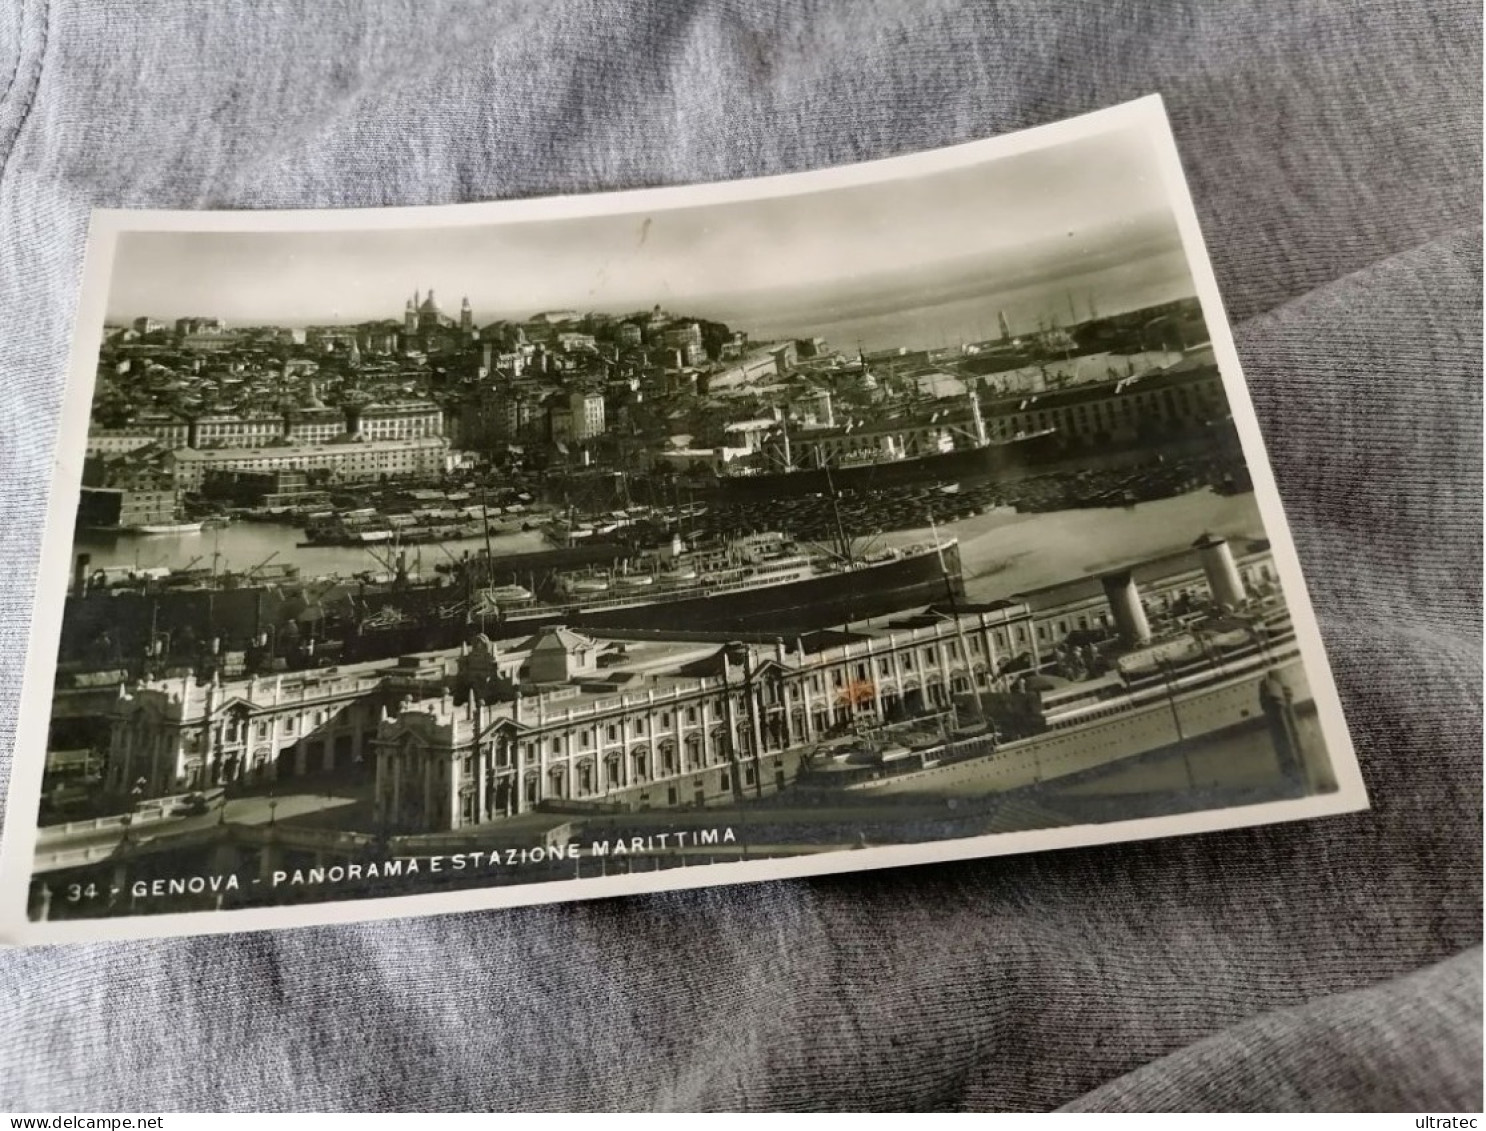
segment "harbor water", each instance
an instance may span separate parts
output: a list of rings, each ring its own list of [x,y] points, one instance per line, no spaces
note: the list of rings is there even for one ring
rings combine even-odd
[[[298,565],[302,576],[353,576],[362,572],[384,573],[387,561],[395,551],[389,543],[374,544],[367,548],[347,546],[299,546],[306,536],[302,528],[260,522],[236,522],[228,526],[179,535],[115,534],[81,530],[75,540],[75,554],[91,554],[91,568],[122,567],[215,568],[218,572],[246,571],[267,561]],[[483,552],[486,540],[482,537],[408,546],[406,550],[410,573],[431,577],[436,564]],[[545,548],[548,544],[539,530],[490,537],[491,550],[498,555],[524,553]]]
[[[1221,497],[1206,489],[1122,508],[1090,508],[1028,514],[988,513],[938,527],[939,537],[958,537],[967,592],[972,600],[991,599],[1185,549],[1204,531],[1231,537],[1263,537],[1263,527],[1253,493]],[[245,571],[266,561],[297,564],[303,576],[341,575],[384,571],[393,549],[388,543],[365,548],[332,546],[301,547],[303,529],[274,524],[237,521],[229,526],[181,535],[149,535],[78,532],[74,551],[91,555],[91,567],[192,568]],[[429,577],[437,564],[484,551],[485,539],[475,538],[407,547],[410,571]],[[540,531],[524,531],[490,538],[495,555],[531,552],[548,546]],[[922,529],[888,534],[882,541],[898,545],[931,542],[934,532]]]

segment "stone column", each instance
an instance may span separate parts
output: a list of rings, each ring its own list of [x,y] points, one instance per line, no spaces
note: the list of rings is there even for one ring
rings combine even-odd
[[[428,750],[420,747],[418,751],[418,758],[422,768],[422,810],[420,816],[421,823],[427,825],[430,821],[435,810],[433,802],[432,767],[432,755]]]
[[[879,681],[880,675],[878,664],[881,656],[876,655],[873,648],[873,643],[869,641],[866,648],[865,661],[867,673],[867,682],[872,686],[872,712],[879,725],[885,723],[885,709]]]
[[[548,782],[548,776],[550,769],[549,752],[550,736],[544,734],[537,742],[537,797],[538,803],[547,796]]]
[[[935,655],[939,666],[944,695],[947,707],[953,705],[955,692],[953,680],[954,666],[953,662],[950,658],[950,642],[936,630],[934,645]],[[965,657],[968,664],[969,657]]]
[[[900,649],[896,645],[896,639],[890,635],[889,642],[892,667],[897,689],[900,706],[906,703],[908,689],[905,680]]]
[[[459,752],[459,747],[451,747],[450,762],[450,782],[448,802],[449,830],[455,830],[461,828],[464,822],[462,800],[465,783],[462,776],[463,758]],[[455,767],[459,767],[459,773],[455,774]]]
[[[517,740],[515,747],[514,810],[518,814],[526,811],[525,778],[527,769],[525,751],[525,742]]]
[[[392,784],[392,794],[390,804],[391,811],[388,817],[389,825],[401,821],[402,776],[404,771],[404,759],[400,751],[394,751],[386,756],[386,761]]]
[[[375,752],[375,759],[373,783],[374,821],[379,828],[387,823],[386,803],[384,798],[386,763],[385,752],[378,748]]]
[[[489,762],[492,755],[494,743],[482,744],[477,735],[475,748],[476,758],[477,790],[476,823],[483,823],[491,818],[488,806],[488,786],[491,769]]]

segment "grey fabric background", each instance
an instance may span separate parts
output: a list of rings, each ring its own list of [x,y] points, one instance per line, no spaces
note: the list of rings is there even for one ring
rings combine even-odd
[[[436,203],[691,182],[805,169],[993,136],[1157,91],[1165,95],[1374,800],[1373,812],[1302,825],[849,877],[326,930],[0,954],[0,1108],[34,1110],[584,1108],[1481,1108],[1481,1095],[1481,138],[1479,6],[1471,2],[901,3],[331,3],[302,0],[207,5],[9,0],[0,16],[0,751],[11,745],[65,362],[90,206],[242,208]]]

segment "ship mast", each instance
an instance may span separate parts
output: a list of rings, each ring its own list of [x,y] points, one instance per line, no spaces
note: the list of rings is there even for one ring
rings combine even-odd
[[[967,392],[972,411],[972,417],[977,447],[984,448],[989,444],[989,438],[981,409],[978,393],[967,383]]]
[[[482,524],[486,555],[486,584],[490,585],[494,576],[493,556],[488,511],[488,489],[482,486],[481,491],[481,506]]]
[[[830,502],[836,534],[838,540],[837,553],[848,566],[854,565],[855,560],[852,544],[846,533],[840,512],[839,503],[829,464],[824,466],[828,489],[828,497]]]
[[[953,586],[950,579],[936,525],[931,512],[929,519],[942,576],[945,583],[950,612],[954,622],[961,653],[964,658],[971,688],[976,704],[979,724],[983,727],[989,723],[979,682],[975,677],[974,666]]]

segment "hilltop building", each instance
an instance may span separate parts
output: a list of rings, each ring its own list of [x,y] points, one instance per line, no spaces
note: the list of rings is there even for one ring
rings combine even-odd
[[[403,321],[403,351],[430,354],[450,351],[479,340],[479,332],[474,326],[472,309],[468,297],[462,299],[458,319],[445,315],[436,298],[432,288],[424,298],[417,290],[406,302]]]

